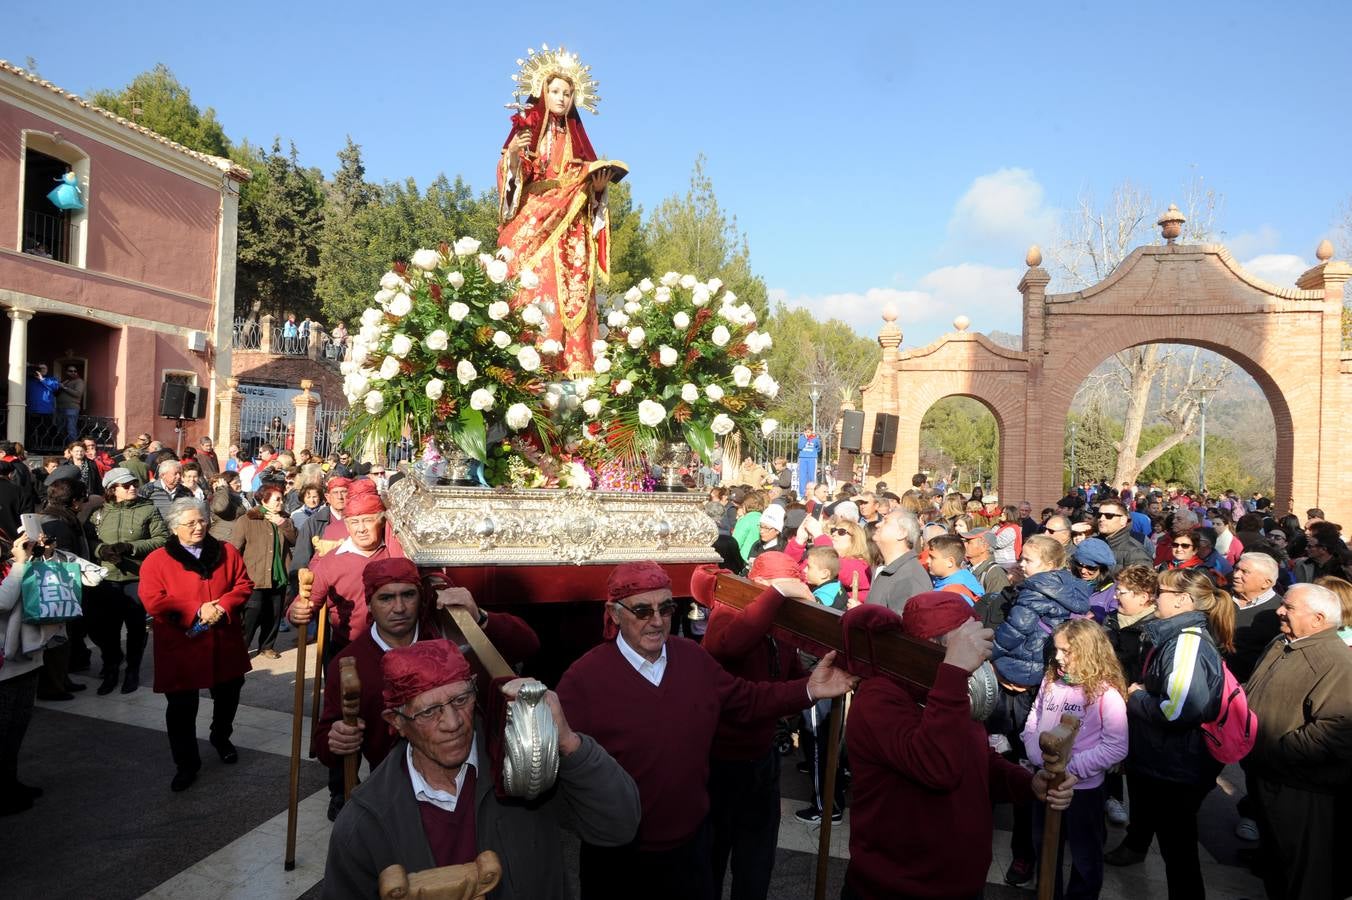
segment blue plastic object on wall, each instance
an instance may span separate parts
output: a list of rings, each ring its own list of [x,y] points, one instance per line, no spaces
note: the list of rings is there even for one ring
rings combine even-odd
[[[84,208],[80,195],[77,176],[73,172],[69,172],[64,175],[60,184],[47,195],[48,199],[58,208],[62,210],[79,210]]]

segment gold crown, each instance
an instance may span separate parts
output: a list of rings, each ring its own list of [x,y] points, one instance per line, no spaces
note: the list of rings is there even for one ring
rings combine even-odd
[[[531,97],[541,97],[550,79],[558,75],[569,81],[574,87],[573,102],[575,107],[596,114],[596,104],[602,99],[596,94],[597,83],[590,74],[590,66],[582,64],[578,56],[562,47],[551,50],[543,43],[540,52],[528,47],[528,58],[516,60],[520,69],[513,77],[516,87],[513,94],[516,101],[508,107],[521,109],[523,101]]]

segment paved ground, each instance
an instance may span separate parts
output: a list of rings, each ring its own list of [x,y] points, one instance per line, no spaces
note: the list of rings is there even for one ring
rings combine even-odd
[[[124,898],[274,898],[319,897],[327,836],[325,771],[309,759],[303,765],[297,870],[287,874],[282,867],[295,659],[293,634],[283,636],[282,660],[257,660],[244,689],[234,740],[241,752],[238,766],[223,766],[203,738],[201,777],[189,791],[174,795],[167,787],[173,772],[163,726],[164,700],[149,689],[152,678],[150,653],[141,672],[146,687],[135,693],[95,697],[96,677],[75,675],[91,687],[69,703],[40,703],[21,756],[21,777],[47,791],[32,811],[0,820],[1,896],[113,900]],[[1243,790],[1238,770],[1231,767],[1202,809],[1203,863],[1210,898],[1259,898],[1262,885],[1238,864],[1232,796]],[[798,900],[812,896],[818,830],[792,818],[809,796],[808,781],[788,758],[781,781],[784,811],[772,898]],[[1166,895],[1163,867],[1156,851],[1144,865],[1108,870],[1104,900],[1142,900]],[[1008,812],[999,810],[986,897],[995,900],[1033,897],[1032,892],[1008,887],[1000,881],[1008,862]],[[827,897],[838,897],[847,857],[849,816],[833,835]],[[198,732],[204,739],[212,703],[204,694]],[[1117,845],[1122,831],[1109,828],[1109,847]]]

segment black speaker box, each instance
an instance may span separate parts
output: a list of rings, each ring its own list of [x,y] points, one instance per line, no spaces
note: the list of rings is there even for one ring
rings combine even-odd
[[[899,416],[883,413],[878,413],[875,418],[871,452],[875,455],[889,455],[895,452],[899,420]]]
[[[208,391],[206,387],[198,386],[195,391],[189,391],[191,399],[187,405],[187,410],[191,414],[185,417],[196,420],[200,420],[206,418],[206,414],[208,395]]]
[[[162,384],[160,400],[160,415],[165,418],[176,419],[190,417],[191,410],[188,405],[191,392],[187,386],[181,383],[167,381]]]
[[[864,412],[856,410],[844,410],[842,413],[841,450],[845,451],[860,452],[863,446]]]

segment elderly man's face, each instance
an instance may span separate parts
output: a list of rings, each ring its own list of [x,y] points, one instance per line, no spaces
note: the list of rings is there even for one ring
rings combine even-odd
[[[386,711],[385,718],[401,736],[408,740],[416,753],[447,769],[454,770],[463,765],[473,744],[474,730],[475,687],[473,681],[459,681],[426,691],[409,701],[397,711]]]
[[[1021,503],[1018,510],[1020,518],[1031,518],[1033,510],[1030,503]]]
[[[1305,598],[1305,591],[1296,586],[1285,595],[1277,611],[1277,615],[1282,633],[1293,639],[1299,639],[1330,627],[1322,615],[1311,610]]]
[[[1052,516],[1045,525],[1047,533],[1060,543],[1067,546],[1070,544],[1071,536],[1069,521],[1062,516]]]
[[[1273,581],[1257,566],[1250,560],[1241,559],[1235,566],[1232,575],[1233,587],[1235,593],[1246,599],[1251,599],[1259,595],[1272,586]]]
[[[379,547],[383,537],[384,525],[384,516],[379,513],[371,513],[358,516],[349,517],[344,520],[353,543],[361,550],[370,551]]]
[[[181,480],[181,469],[175,466],[166,469],[160,472],[160,477],[163,485],[167,490],[172,490],[178,486]]]
[[[637,594],[610,604],[610,616],[619,629],[621,639],[637,653],[650,661],[656,661],[660,656],[669,632],[675,608],[670,589],[657,589]]]

